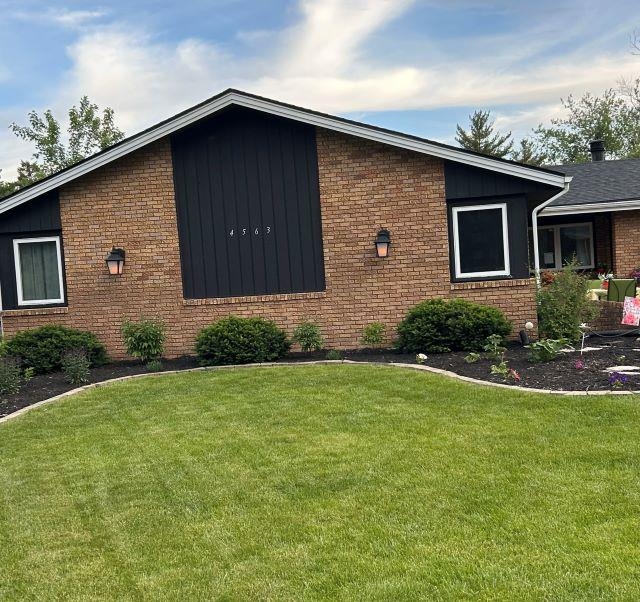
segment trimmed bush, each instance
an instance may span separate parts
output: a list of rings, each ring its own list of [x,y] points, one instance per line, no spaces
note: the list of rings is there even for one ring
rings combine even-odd
[[[197,336],[196,343],[196,351],[201,364],[209,365],[241,364],[271,361],[281,358],[290,350],[290,343],[285,332],[274,323],[260,318],[240,318],[233,315],[218,321],[202,329]]]
[[[402,351],[410,353],[441,353],[451,351],[481,351],[488,337],[492,335],[507,336],[512,329],[512,325],[498,309],[481,305],[462,299],[445,300],[441,299],[432,299],[421,302],[410,310],[398,327],[399,340],[398,345]]]
[[[160,321],[148,319],[135,322],[129,320],[125,321],[122,326],[122,333],[127,353],[132,356],[141,359],[144,364],[161,357],[164,351],[165,333],[165,325]]]
[[[7,342],[6,349],[8,355],[21,358],[24,367],[31,368],[37,373],[48,373],[61,369],[63,357],[67,351],[80,348],[84,349],[92,366],[97,366],[106,363],[107,359],[106,349],[93,333],[69,328],[59,325],[49,325],[27,330],[18,333]]]

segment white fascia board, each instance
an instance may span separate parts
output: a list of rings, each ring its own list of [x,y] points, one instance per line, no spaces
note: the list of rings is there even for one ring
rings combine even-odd
[[[264,99],[246,95],[236,92],[229,92],[156,127],[59,174],[53,176],[47,180],[13,196],[5,202],[0,201],[0,214],[7,211],[42,194],[57,188],[77,178],[213,114],[230,105],[242,106],[305,123],[413,151],[505,174],[559,187],[570,181],[571,177],[539,170],[516,164],[496,160],[492,158],[473,154],[419,140],[397,133],[382,131],[363,125],[344,121],[327,116],[280,104]]]
[[[640,199],[638,200],[612,201],[608,202],[588,203],[576,205],[554,206],[548,206],[541,212],[540,216],[568,215],[579,214],[609,212],[614,211],[640,210]]]

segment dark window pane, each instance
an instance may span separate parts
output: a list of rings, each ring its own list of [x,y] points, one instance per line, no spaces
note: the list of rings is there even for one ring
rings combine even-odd
[[[538,233],[539,241],[539,245],[540,267],[553,269],[558,266],[555,265],[555,242],[554,229],[539,229]]]
[[[53,241],[43,241],[45,242],[25,243],[19,244],[20,268],[22,281],[23,301],[38,301],[61,298],[57,254],[57,244]]]
[[[575,258],[579,266],[589,266],[593,265],[591,254],[591,228],[587,225],[578,226],[560,227],[560,233],[561,251],[563,264],[568,263]]]
[[[463,211],[457,213],[458,239],[460,262],[460,270],[462,274],[481,272],[505,271],[502,210],[499,208],[483,210]]]

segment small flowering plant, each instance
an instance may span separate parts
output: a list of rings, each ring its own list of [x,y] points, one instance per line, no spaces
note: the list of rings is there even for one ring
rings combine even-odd
[[[428,356],[427,355],[423,353],[420,353],[416,355],[416,362],[419,364],[425,364],[428,358]]]
[[[629,273],[629,277],[634,279],[638,282],[640,282],[640,267],[636,267]]]
[[[615,371],[610,374],[609,379],[609,383],[612,388],[616,389],[620,389],[624,387],[628,382],[628,376],[619,372]]]
[[[517,383],[521,381],[521,377],[517,370],[510,368],[507,374],[507,380],[509,380],[515,383]]]
[[[577,359],[574,366],[576,370],[581,370],[585,368],[585,363],[583,359]]]

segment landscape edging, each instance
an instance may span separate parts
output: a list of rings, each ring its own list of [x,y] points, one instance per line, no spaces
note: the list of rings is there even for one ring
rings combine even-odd
[[[477,385],[514,390],[523,393],[537,393],[568,396],[615,395],[633,395],[639,393],[635,391],[608,391],[604,390],[588,391],[571,391],[529,388],[499,383],[494,383],[461,375],[450,371],[421,364],[394,363],[365,362],[350,360],[316,360],[312,361],[251,363],[251,364],[200,367],[178,370],[161,371],[153,373],[145,373],[123,376],[85,385],[22,408],[12,413],[0,418],[0,424],[22,415],[31,410],[58,400],[89,390],[128,380],[140,378],[150,378],[172,374],[225,369],[240,369],[256,367],[287,366],[299,366],[319,364],[347,364],[381,366],[389,366],[430,372]]]

